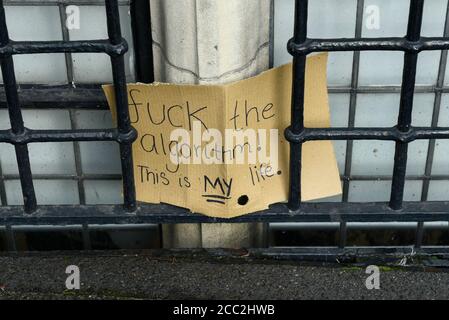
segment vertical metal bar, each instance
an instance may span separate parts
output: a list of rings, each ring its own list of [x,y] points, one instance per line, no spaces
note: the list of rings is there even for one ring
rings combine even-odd
[[[5,183],[2,169],[1,160],[0,161],[0,201],[2,206],[6,206],[7,205],[7,201]]]
[[[3,206],[6,206],[7,204],[7,200],[5,182],[2,168],[1,159],[0,162],[0,201]],[[1,16],[2,15],[4,15],[4,11],[3,4],[4,3],[0,2],[0,6],[1,6],[0,10],[2,10]],[[4,37],[9,41],[8,36]],[[0,33],[2,32],[1,30]]]
[[[111,61],[113,78],[117,111],[117,116],[118,130],[122,133],[127,133],[132,130],[129,114],[128,104],[127,89],[125,75],[124,57],[121,55],[119,56],[111,56]],[[123,182],[124,206],[127,211],[134,211],[136,208],[136,200],[134,180],[133,169],[132,148],[132,144],[127,142],[121,142],[120,147]],[[120,25],[119,13],[117,0],[105,0],[106,8],[108,31],[109,39],[112,44],[119,44],[122,40]]]
[[[275,42],[274,38],[275,36],[274,32],[275,16],[275,7],[274,0],[270,0],[270,24],[269,33],[270,31],[269,40],[270,44],[269,49],[269,68],[273,68],[274,64],[274,50]]]
[[[14,231],[11,225],[10,226],[9,224],[5,226],[5,233],[6,237],[7,249],[9,252],[16,252],[17,250],[15,238]]]
[[[86,204],[85,195],[83,176],[82,169],[79,142],[73,142],[75,166],[76,173],[79,198],[80,205]],[[66,6],[63,4],[58,4],[59,11],[63,41],[70,41],[70,36],[69,31],[66,26],[67,17],[66,10]],[[67,76],[67,81],[70,86],[74,86],[74,80],[73,63],[72,54],[68,51],[65,55],[66,68]],[[69,110],[69,116],[71,125],[71,129],[77,129],[76,116],[74,110]]]
[[[417,223],[416,236],[415,248],[421,248],[423,240],[424,228],[424,222],[421,221]]]
[[[448,54],[448,50],[443,50],[441,53],[437,80],[435,90],[435,96],[434,105],[431,123],[431,127],[438,127],[439,116],[441,107],[442,92],[441,90],[444,86],[444,81],[446,70]],[[435,150],[436,140],[432,138],[429,143],[426,162],[425,169],[424,177],[430,177],[432,173],[432,169]],[[427,201],[430,183],[430,179],[428,178],[423,180],[423,183],[421,197],[421,201]],[[444,30],[443,37],[449,37],[449,1],[448,3],[446,13]]]
[[[136,80],[137,82],[150,83],[154,82],[154,78],[153,45],[151,26],[151,16],[150,1],[139,1],[133,0],[130,4],[131,18],[134,47],[135,60]]]
[[[8,56],[1,59],[1,66],[4,84],[4,87],[12,130],[12,132],[17,135],[25,134],[25,129],[19,102],[17,87],[12,56]],[[20,179],[24,202],[24,208],[26,213],[31,213],[35,211],[37,206],[33,183],[30,163],[27,144],[15,144],[15,149]],[[3,0],[0,0],[0,45],[2,46],[9,43],[9,38],[4,8],[3,4]]]
[[[359,76],[360,54],[361,52],[357,51],[353,53],[353,60],[352,69],[351,84],[350,103],[349,107],[348,126],[350,128],[354,128],[355,124],[355,120],[357,100],[357,92]],[[346,144],[346,150],[345,163],[344,176],[343,187],[342,202],[348,202],[351,171],[352,166],[353,144],[353,140],[348,140]],[[355,38],[361,38],[362,36],[363,13],[364,9],[364,0],[358,0],[357,3],[356,19],[355,34]]]
[[[80,146],[79,142],[73,142],[74,152],[75,167],[77,180],[77,184],[79,197],[79,201],[81,205],[86,205],[86,195],[84,185],[84,176],[82,170],[81,155]],[[69,111],[69,116],[71,125],[71,129],[79,129],[77,124],[75,111],[73,109]]]
[[[70,35],[66,25],[67,18],[66,9],[66,5],[65,5],[61,3],[57,6],[59,7],[59,12],[61,27],[63,41],[70,41]],[[73,62],[72,55],[70,52],[66,52],[65,55],[66,70],[67,76],[68,84],[73,86],[74,85],[73,66]]]
[[[448,223],[448,229],[447,227],[446,232],[448,232],[449,234],[449,220]]]
[[[293,75],[292,94],[291,117],[291,129],[294,134],[300,134],[304,129],[304,101],[305,79],[306,59],[305,55],[295,56],[293,59]],[[298,144],[290,142],[290,161],[289,165],[290,169],[289,199],[288,206],[290,210],[299,210],[301,199],[301,169],[302,143]],[[293,41],[298,44],[306,41],[307,36],[308,0],[296,0],[295,9],[295,23]]]
[[[135,63],[135,74],[137,82],[150,83],[154,82],[154,65],[153,44],[151,18],[151,0],[146,1],[132,0],[130,4],[132,30],[134,47]],[[158,224],[158,232],[160,239],[160,243],[162,246],[162,225]]]
[[[342,222],[340,223],[339,238],[339,248],[345,248],[347,240],[347,224],[346,222]]]
[[[82,234],[83,244],[84,250],[90,250],[92,249],[90,235],[89,227],[87,223],[86,223],[82,225]]]
[[[401,98],[399,110],[399,114],[397,127],[400,131],[405,132],[409,131],[411,124],[416,74],[418,55],[417,53],[404,52],[404,65],[402,81]],[[400,210],[402,206],[404,190],[407,161],[408,143],[400,142],[396,142],[396,146],[390,202],[390,207],[395,210]],[[424,0],[411,0],[407,33],[406,38],[410,41],[418,41],[420,38],[423,13],[423,8]]]

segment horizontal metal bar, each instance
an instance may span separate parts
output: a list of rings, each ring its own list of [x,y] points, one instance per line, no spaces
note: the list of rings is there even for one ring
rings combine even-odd
[[[331,230],[336,231],[339,229],[340,223],[336,222],[324,222],[316,223],[312,222],[300,223],[270,223],[270,232],[287,231],[318,230]],[[418,222],[351,222],[347,224],[347,230],[384,230],[391,229],[396,230],[407,229],[416,230]],[[448,227],[448,222],[444,221],[432,221],[424,223],[423,227],[424,230],[439,230],[446,231]]]
[[[269,227],[270,232],[285,231],[321,230],[338,230],[340,223],[336,222],[321,222],[317,223],[313,222],[302,223],[298,222],[296,223],[271,223]],[[396,230],[407,229],[416,229],[417,225],[417,222],[366,222],[362,223],[358,222],[347,223],[347,230],[379,230],[392,229]],[[38,232],[69,231],[81,231],[84,227],[81,225],[19,225],[10,227],[16,232],[36,231]],[[102,230],[138,230],[155,228],[156,224],[126,224],[116,225],[112,224],[106,225],[88,225],[89,231]],[[449,222],[437,221],[426,222],[423,227],[426,230],[447,230]],[[4,226],[0,226],[0,231],[7,228]]]
[[[33,174],[32,176],[33,180],[82,180],[80,181],[87,180],[121,180],[122,178],[121,174],[82,174],[78,175],[70,174]],[[0,175],[0,179],[5,181],[10,180],[17,180],[20,178],[18,174],[3,174],[5,175]]]
[[[0,57],[6,57],[11,55],[24,54],[62,53],[68,52],[77,53],[105,53],[111,56],[119,56],[124,54],[128,51],[128,46],[126,40],[122,38],[121,42],[117,44],[113,44],[108,40],[95,40],[73,41],[11,41],[7,44],[0,47]]]
[[[137,138],[137,134],[136,130],[132,128],[127,132],[121,132],[117,129],[85,129],[63,130],[37,130],[25,128],[25,131],[21,134],[15,134],[10,130],[0,130],[0,142],[13,144],[17,145],[21,145],[29,143],[46,142],[63,142],[86,141],[102,141],[133,142]]]
[[[392,180],[392,176],[390,175],[354,175],[346,176],[342,175],[341,178],[342,180],[355,181],[388,181]],[[442,175],[444,174],[439,175],[435,174],[436,175],[406,175],[406,179],[409,180],[449,180],[449,175]]]
[[[4,5],[7,6],[56,6],[61,4],[64,5],[69,5],[92,6],[104,6],[104,0],[4,0]],[[117,0],[118,4],[122,6],[129,5],[130,0]]]
[[[385,140],[398,141],[408,143],[420,139],[449,139],[449,128],[437,127],[438,128],[422,127],[411,127],[409,131],[405,132],[399,131],[397,127],[385,128],[305,128],[300,134],[294,134],[289,127],[285,131],[285,135],[287,140],[294,143],[302,143],[307,141],[326,140]]]
[[[24,84],[20,84],[18,88],[21,105],[22,109],[28,108],[51,109],[80,109],[109,110],[105,96],[101,88],[101,84],[77,84],[75,88],[68,84],[60,85]],[[353,89],[349,87],[333,86],[329,86],[328,92],[332,94],[348,94],[352,93],[361,94],[374,94],[381,93],[400,94],[401,86],[363,86]],[[449,93],[449,85],[439,89],[434,86],[428,86],[422,85],[416,87],[415,93],[434,93],[438,92],[445,93]],[[3,86],[0,84],[0,109],[6,108],[6,100]]]
[[[376,50],[381,51],[401,51],[413,53],[418,53],[422,51],[433,50],[442,50],[449,49],[449,39],[444,37],[423,37],[416,41],[412,41],[399,37],[391,37],[387,38],[371,38],[351,39],[345,38],[323,39],[307,39],[303,42],[299,43],[295,43],[292,38],[288,43],[288,52],[294,56],[305,55],[315,52],[336,51],[372,51]]]
[[[57,85],[53,86],[29,84],[20,84],[18,87],[18,91],[22,109],[27,108],[65,109],[94,109],[109,110],[108,105],[100,84],[96,85],[81,84],[77,84],[75,88],[71,85]],[[0,86],[0,108],[6,108],[6,98],[3,86]]]
[[[402,210],[395,211],[389,208],[387,203],[302,203],[300,211],[290,211],[286,204],[274,204],[267,210],[230,219],[208,217],[200,214],[192,213],[185,209],[165,204],[140,204],[134,213],[125,212],[122,205],[63,206],[40,206],[32,215],[24,215],[22,206],[10,206],[2,207],[2,213],[0,217],[0,225],[39,225],[90,224],[130,224],[153,223],[234,223],[257,222],[381,222],[389,222],[440,221],[449,221],[448,202],[405,202]]]
[[[122,176],[119,174],[84,174],[80,175],[70,174],[33,174],[32,177],[35,180],[121,180]],[[340,180],[353,181],[392,181],[392,175],[352,175],[348,176],[342,175]],[[449,183],[449,175],[444,175],[407,175],[405,180],[414,181],[419,181],[428,180],[441,181],[447,180]],[[16,174],[4,174],[0,176],[0,181],[3,180],[5,181],[10,180],[18,180],[20,177]]]
[[[316,223],[310,222],[312,223],[270,223],[270,232],[289,231],[294,231],[292,232],[307,230],[329,230],[336,231],[340,228],[340,223],[330,222],[324,222]],[[347,230],[368,230],[385,229],[416,229],[418,222],[363,222],[352,222],[347,224]],[[439,229],[447,230],[448,226],[448,222],[427,222],[423,227],[430,230]]]
[[[11,226],[11,228],[16,232],[44,232],[67,231],[83,231],[83,225],[23,225]],[[142,224],[128,225],[125,224],[121,225],[88,225],[89,231],[106,230],[116,231],[117,230],[145,230],[152,229],[156,227],[154,224]],[[7,229],[4,227],[0,226],[0,230]]]
[[[328,86],[328,93],[339,94],[339,93],[346,94],[352,93],[361,94],[366,94],[389,93],[401,93],[401,86],[395,85],[367,85],[365,86],[360,86],[356,88],[347,87],[341,86]],[[415,93],[434,93],[438,92],[443,93],[449,93],[449,86],[437,87],[433,85],[417,85],[415,89]]]

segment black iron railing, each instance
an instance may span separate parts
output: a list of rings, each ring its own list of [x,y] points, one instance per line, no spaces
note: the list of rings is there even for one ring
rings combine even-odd
[[[0,3],[0,54],[6,98],[12,126],[10,130],[0,131],[0,143],[9,143],[15,145],[25,206],[0,206],[0,224],[9,226],[19,224],[34,225],[154,223],[267,222],[340,222],[343,245],[347,222],[374,222],[413,221],[418,222],[418,235],[422,233],[423,221],[449,221],[449,202],[429,202],[427,198],[435,139],[449,139],[449,128],[437,127],[437,117],[433,119],[431,127],[412,127],[411,122],[418,53],[425,50],[444,50],[437,87],[418,88],[419,92],[435,92],[441,101],[441,93],[448,90],[443,85],[445,63],[449,46],[448,27],[446,22],[444,37],[425,38],[420,36],[423,13],[423,0],[411,0],[407,35],[402,38],[361,38],[361,25],[364,0],[358,0],[355,39],[311,39],[307,38],[308,0],[297,0],[295,14],[296,22],[294,36],[287,47],[294,58],[292,109],[292,123],[285,133],[291,145],[290,162],[290,195],[288,204],[274,204],[267,210],[229,220],[208,217],[191,213],[187,210],[168,205],[137,204],[135,200],[131,147],[136,135],[129,123],[123,55],[126,51],[126,42],[121,36],[117,1],[106,1],[109,36],[108,40],[84,41],[15,42],[8,37],[2,0]],[[13,54],[48,53],[96,52],[110,54],[118,109],[118,128],[103,130],[32,130],[24,127],[12,60]],[[27,147],[29,143],[44,142],[114,141],[120,144],[123,178],[124,205],[87,205],[81,201],[81,205],[36,205]],[[304,79],[307,54],[323,51],[355,51],[351,87],[347,89],[330,88],[330,92],[347,92],[351,94],[349,125],[345,128],[305,128],[304,123]],[[345,171],[342,176],[343,182],[343,203],[301,203],[301,159],[302,143],[313,140],[347,140],[347,157]],[[395,161],[390,202],[358,203],[348,202],[348,182],[353,178],[350,173],[353,140],[390,140],[396,143]],[[391,50],[404,52],[404,64],[402,88],[383,88],[369,89],[358,86],[359,52],[365,50]],[[354,128],[355,100],[356,94],[364,92],[401,92],[400,112],[397,126],[389,128]],[[430,139],[429,156],[424,177],[417,177],[424,181],[422,202],[403,202],[408,144],[417,139]],[[135,40],[147,41],[145,34],[135,35]],[[144,64],[149,60],[141,58],[140,62]],[[152,81],[152,77],[144,77],[148,82]],[[28,91],[33,98],[33,87]],[[69,102],[59,101],[61,105]],[[385,177],[375,177],[381,179],[389,179]]]
[[[301,199],[301,166],[297,164],[301,161],[302,143],[315,140],[391,140],[396,142],[393,176],[390,201],[387,209],[400,213],[408,213],[411,204],[404,204],[403,200],[407,159],[408,143],[418,139],[449,139],[449,128],[419,128],[411,126],[418,54],[423,50],[445,50],[449,48],[449,39],[445,37],[425,38],[421,36],[424,0],[412,0],[410,6],[407,33],[404,38],[384,38],[328,39],[307,39],[308,0],[297,0],[295,16],[295,33],[288,46],[289,52],[294,56],[293,69],[292,124],[286,131],[286,136],[291,145],[290,168],[290,190],[289,207],[293,210],[299,210]],[[392,50],[405,52],[398,124],[393,128],[304,128],[304,87],[306,56],[312,52],[335,51],[365,51],[368,50]],[[427,211],[436,204],[420,203],[420,210]],[[440,203],[440,210],[445,211],[449,209],[446,203]],[[359,209],[367,208],[371,205],[358,204]],[[429,214],[436,218],[437,213],[430,209]]]
[[[0,130],[0,142],[13,144],[15,148],[24,202],[23,211],[30,217],[38,211],[27,145],[34,142],[89,141],[117,141],[120,145],[124,201],[124,211],[131,212],[136,209],[136,205],[131,146],[136,137],[136,131],[131,127],[129,118],[125,72],[125,67],[123,55],[127,52],[128,46],[126,40],[122,38],[120,24],[118,1],[105,1],[108,34],[109,40],[68,41],[68,35],[63,33],[64,41],[13,41],[9,38],[3,1],[0,1],[0,50],[1,66],[4,84],[4,89],[11,125],[11,130]],[[25,127],[23,121],[14,70],[13,55],[40,53],[89,53],[104,53],[110,56],[111,61],[113,81],[115,88],[115,97],[117,105],[117,128],[102,130],[32,130]],[[66,58],[66,62],[71,60]]]

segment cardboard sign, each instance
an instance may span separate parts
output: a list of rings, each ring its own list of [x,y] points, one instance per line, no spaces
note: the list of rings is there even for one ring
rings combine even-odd
[[[229,218],[266,209],[270,204],[287,201],[288,197],[289,145],[284,136],[284,129],[290,125],[292,64],[270,70],[252,78],[224,85],[129,84],[128,89],[129,108],[131,120],[139,135],[133,147],[135,183],[138,201],[153,203],[166,203],[187,208],[193,212],[215,217]],[[332,144],[328,140],[304,143],[302,158],[302,200],[311,200],[341,194],[340,179]],[[307,127],[330,127],[330,120],[326,79],[327,53],[307,58],[305,97],[305,123]],[[114,117],[116,108],[113,86],[106,84],[103,88]]]

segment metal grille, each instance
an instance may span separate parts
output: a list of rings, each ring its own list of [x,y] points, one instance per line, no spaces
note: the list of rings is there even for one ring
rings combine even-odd
[[[74,68],[72,56],[72,52],[64,52],[65,57],[67,85],[59,85],[19,84],[19,98],[22,109],[27,108],[36,109],[43,108],[67,109],[71,129],[78,129],[82,126],[76,114],[79,110],[108,110],[107,103],[101,88],[101,84],[89,84],[81,83],[74,84]],[[117,0],[118,5],[123,7],[130,8],[132,19],[135,64],[136,74],[136,80],[140,82],[153,82],[151,35],[146,31],[150,29],[149,10],[149,5],[139,1],[135,2]],[[58,181],[76,181],[78,192],[79,204],[86,205],[86,199],[85,181],[121,181],[121,175],[114,173],[87,173],[82,170],[81,149],[79,142],[73,141],[73,152],[75,168],[74,173],[44,174],[33,173],[33,179],[37,180]],[[62,37],[63,42],[70,42],[69,32],[65,25],[67,18],[66,11],[67,5],[88,6],[104,6],[104,0],[79,0],[73,1],[61,0],[43,0],[39,1],[21,0],[7,0],[3,2],[7,6],[42,6],[58,8]],[[11,173],[2,175],[2,169],[0,163],[0,201],[4,207],[8,202],[5,185],[5,181],[17,181],[21,177],[17,174]],[[0,108],[7,108],[7,103],[4,85],[0,89]],[[85,229],[87,234],[87,225]]]
[[[294,67],[292,109],[292,125],[284,132],[291,144],[290,173],[290,196],[288,204],[275,204],[267,210],[229,220],[208,217],[191,213],[187,210],[167,205],[136,204],[132,169],[131,146],[136,134],[130,125],[127,107],[123,55],[126,51],[126,42],[121,38],[118,13],[118,1],[106,1],[109,36],[109,40],[83,41],[69,41],[67,34],[62,41],[38,42],[11,42],[8,37],[2,0],[0,18],[0,54],[5,90],[12,126],[10,130],[0,131],[0,142],[13,144],[16,149],[25,206],[5,206],[0,209],[0,224],[8,226],[21,224],[36,225],[152,223],[235,222],[340,222],[341,245],[345,246],[346,222],[376,222],[409,221],[418,222],[417,245],[422,234],[424,221],[449,221],[449,202],[426,202],[430,179],[439,179],[431,174],[436,139],[449,139],[449,128],[437,127],[438,117],[442,93],[449,91],[444,85],[444,75],[449,45],[449,28],[446,20],[444,37],[427,38],[420,35],[424,0],[411,0],[407,35],[402,38],[362,38],[361,28],[364,0],[358,0],[355,39],[307,39],[307,0],[296,0],[294,37],[289,44],[289,51],[294,57]],[[32,130],[24,127],[13,67],[12,54],[51,53],[62,52],[66,54],[66,60],[71,61],[69,54],[76,52],[89,52],[106,53],[111,56],[119,119],[117,130]],[[120,143],[123,177],[124,205],[86,205],[80,196],[81,206],[37,206],[34,191],[27,149],[27,144],[38,142],[68,142],[90,141],[115,141]],[[347,128],[305,128],[303,116],[304,98],[304,77],[307,54],[323,51],[354,51],[352,80],[350,88],[330,88],[330,92],[350,92],[350,116]],[[301,152],[303,143],[315,140],[347,140],[346,166],[343,175],[343,203],[301,203]],[[352,140],[390,140],[396,143],[395,161],[390,201],[386,203],[348,203],[349,182],[357,178],[351,176]],[[403,83],[401,87],[380,87],[376,89],[358,86],[359,58],[362,50],[404,51]],[[400,113],[397,126],[390,128],[354,128],[356,100],[357,94],[366,92],[401,92]],[[437,86],[415,87],[416,68],[418,55],[423,50],[442,50]],[[430,139],[429,149],[424,176],[405,178],[408,144],[417,139]],[[411,120],[414,92],[434,92],[436,97],[431,127],[412,127]],[[423,179],[422,202],[403,202],[405,179]],[[6,200],[4,180],[0,171],[0,195],[2,200]],[[40,103],[33,98],[33,87],[23,96],[36,106]],[[85,99],[87,106],[92,102],[87,95],[74,93],[80,100]],[[64,106],[73,103],[73,99],[66,99],[58,104]],[[378,179],[390,179],[390,177],[374,177]],[[86,178],[76,169],[80,177]]]
[[[329,86],[329,93],[338,94],[349,94],[349,108],[348,127],[353,128],[355,124],[355,120],[357,100],[357,96],[361,94],[396,94],[402,92],[402,86],[390,85],[383,86],[359,85],[360,51],[355,50],[353,58],[352,65],[351,85],[347,87]],[[441,103],[443,94],[448,93],[448,86],[444,84],[447,62],[447,51],[442,49],[438,69],[438,75],[435,85],[419,85],[415,87],[414,92],[419,94],[428,93],[434,94],[433,110],[430,127],[434,128],[438,125]],[[407,174],[404,180],[417,181],[422,181],[422,189],[420,197],[421,202],[428,199],[430,181],[445,181],[449,180],[449,175],[443,174],[432,174],[433,161],[435,152],[436,138],[440,139],[440,135],[429,140],[425,168],[423,174]],[[391,181],[393,176],[379,175],[352,175],[353,144],[353,140],[348,140],[346,144],[346,152],[344,168],[341,173],[343,188],[342,202],[348,202],[349,198],[349,187],[351,181]],[[357,0],[357,4],[355,30],[355,40],[362,38],[362,32],[363,16],[365,4],[365,0]],[[361,50],[386,50],[407,51],[406,48],[399,49],[390,47],[376,48],[371,47],[369,48],[347,48],[324,50],[325,51],[351,51],[356,49]],[[446,39],[449,35],[449,5],[445,14],[445,21],[443,38]],[[376,40],[399,41],[399,46],[402,39],[389,38]],[[421,50],[437,50],[438,48],[432,47],[428,47]],[[345,47],[347,41],[340,43]],[[411,139],[419,139],[417,136]]]
[[[121,35],[118,6],[120,1],[106,1],[106,11],[109,40],[70,41],[68,31],[64,25],[67,18],[65,8],[68,3],[51,1],[45,3],[29,1],[25,2],[9,1],[8,5],[20,4],[25,5],[58,5],[62,29],[63,41],[48,41],[16,42],[9,39],[3,1],[0,1],[1,11],[0,17],[1,29],[0,52],[2,71],[4,82],[4,94],[10,117],[11,129],[0,131],[0,142],[12,143],[15,147],[24,202],[24,212],[28,214],[36,212],[37,207],[30,167],[27,144],[34,142],[74,141],[75,157],[80,204],[86,204],[83,180],[91,178],[105,178],[104,176],[88,177],[81,172],[80,155],[78,141],[116,141],[120,143],[124,189],[124,209],[132,212],[136,207],[132,165],[131,144],[136,134],[130,125],[127,107],[127,98],[123,56],[128,50],[127,44]],[[73,76],[72,53],[105,53],[110,56],[119,116],[117,129],[105,130],[77,130],[74,116],[71,109],[70,118],[72,125],[72,130],[31,130],[24,127],[19,100],[12,56],[16,54],[49,53],[61,53],[65,53],[68,86],[64,93],[64,97],[56,106],[63,104],[65,108],[70,103],[88,107],[93,103],[98,103],[98,96],[102,96],[99,86],[94,86],[73,90],[68,89],[73,82]],[[47,104],[54,102],[52,98],[61,94],[62,86],[43,90],[39,88],[25,88],[24,96],[33,101],[32,105]],[[3,205],[7,203],[4,180],[8,178],[3,176],[0,171],[0,194]],[[79,1],[75,4],[98,4],[98,2]],[[140,42],[141,33],[135,32],[136,38]],[[38,101],[38,97],[46,96],[46,101]],[[84,100],[77,98],[84,96]],[[117,177],[107,177],[112,179]]]
[[[356,37],[352,39],[307,39],[307,13],[308,1],[301,1],[297,0],[295,17],[296,21],[294,38],[289,42],[289,51],[294,57],[294,78],[292,112],[293,123],[291,127],[286,130],[286,135],[291,144],[290,175],[291,183],[289,205],[291,209],[296,210],[300,208],[300,166],[295,165],[300,161],[302,143],[315,140],[348,140],[348,152],[344,177],[344,192],[343,199],[346,203],[348,199],[348,185],[350,173],[351,161],[352,140],[390,140],[396,142],[395,161],[393,173],[391,196],[388,204],[342,204],[335,207],[342,206],[358,215],[357,211],[361,213],[364,217],[384,211],[383,221],[387,213],[399,220],[411,219],[420,221],[427,220],[447,220],[439,214],[443,214],[447,205],[443,202],[437,203],[426,202],[416,203],[404,203],[403,198],[407,158],[408,143],[418,139],[431,139],[429,154],[426,167],[426,175],[430,175],[435,139],[446,139],[448,135],[448,128],[437,128],[435,111],[432,128],[418,127],[412,127],[411,120],[418,53],[425,50],[443,50],[448,48],[447,25],[444,37],[434,38],[420,37],[424,0],[411,1],[410,8],[407,35],[403,38],[361,38],[361,17],[363,13],[363,1],[358,1]],[[325,51],[356,51],[354,59],[351,92],[349,128],[342,128],[321,129],[315,128],[305,128],[303,118],[305,57],[310,53]],[[356,95],[360,91],[357,85],[358,79],[359,51],[365,50],[400,51],[405,52],[404,57],[403,83],[400,89],[401,98],[398,122],[396,126],[391,128],[354,128],[355,101]],[[440,74],[438,79],[439,87],[434,89],[440,96],[436,102],[438,108],[441,101],[441,91],[444,75],[443,71],[448,53],[444,52],[440,68]],[[427,183],[423,190],[423,200],[427,199],[428,185],[428,178]]]

